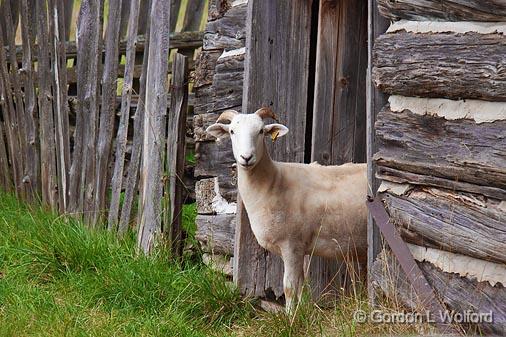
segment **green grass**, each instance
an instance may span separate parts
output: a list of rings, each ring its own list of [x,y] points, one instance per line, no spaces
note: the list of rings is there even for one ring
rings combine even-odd
[[[189,336],[230,335],[232,325],[241,325],[253,312],[250,303],[241,299],[237,290],[228,283],[223,275],[212,271],[199,263],[191,262],[182,265],[169,261],[165,252],[161,249],[148,258],[136,253],[133,233],[121,240],[106,232],[91,232],[79,223],[38,210],[31,210],[12,197],[0,193],[0,336]],[[191,230],[194,222],[194,206],[188,206],[185,210],[185,227]]]

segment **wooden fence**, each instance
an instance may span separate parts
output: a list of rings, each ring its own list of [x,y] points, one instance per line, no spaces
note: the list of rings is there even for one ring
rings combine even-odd
[[[201,22],[205,20],[207,1],[138,0],[134,1],[110,0],[105,11],[103,1],[81,0],[79,8],[74,8],[74,1],[41,0],[1,1],[0,47],[0,186],[5,190],[14,192],[21,198],[45,205],[56,211],[81,217],[92,227],[106,226],[111,230],[125,232],[138,216],[140,220],[139,243],[146,253],[152,247],[154,236],[162,230],[162,217],[168,229],[175,220],[173,228],[177,229],[183,188],[181,177],[184,169],[184,141],[188,94],[189,71],[193,68],[195,52],[202,44]],[[139,198],[139,212],[134,211]],[[170,235],[174,239],[179,235],[175,232]],[[73,40],[71,31],[77,32]]]

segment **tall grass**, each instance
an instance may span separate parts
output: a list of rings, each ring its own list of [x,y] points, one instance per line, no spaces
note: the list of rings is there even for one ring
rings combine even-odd
[[[104,231],[89,231],[78,222],[37,210],[30,209],[9,196],[0,193],[0,336],[7,336],[78,336],[82,335],[109,336],[156,336],[194,336],[227,335],[232,324],[239,324],[252,314],[252,308],[249,302],[242,300],[237,290],[228,284],[224,276],[197,263],[182,265],[169,261],[162,247],[150,258],[136,253],[134,235],[119,239]],[[191,221],[193,206],[187,209],[186,219]]]

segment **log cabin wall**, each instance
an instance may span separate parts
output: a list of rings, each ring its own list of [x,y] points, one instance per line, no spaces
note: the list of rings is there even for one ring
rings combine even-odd
[[[376,40],[373,53],[372,79],[377,88],[390,95],[388,102],[378,114],[375,127],[377,151],[373,157],[377,166],[376,177],[382,181],[379,191],[394,223],[409,246],[425,275],[448,309],[462,312],[466,310],[482,313],[493,312],[493,321],[473,326],[464,324],[464,328],[505,335],[506,329],[506,199],[506,1],[457,1],[377,0],[381,14],[394,21],[386,33]],[[396,270],[397,262],[384,250],[374,264],[371,272],[374,285],[389,297],[397,296],[407,307],[416,308],[413,289],[406,282],[402,272],[393,276],[386,271]],[[386,263],[392,268],[383,268]]]
[[[196,179],[197,225],[196,237],[201,243],[207,257],[211,257],[213,262],[221,267],[227,273],[231,275],[236,219],[236,202],[237,196],[235,163],[229,139],[218,142],[212,137],[206,134],[205,129],[217,120],[220,113],[227,109],[241,110],[242,105],[245,49],[245,34],[247,1],[239,0],[211,0],[209,4],[208,21],[204,34],[203,48],[196,66],[195,77],[194,136],[196,143],[196,160],[195,175]]]

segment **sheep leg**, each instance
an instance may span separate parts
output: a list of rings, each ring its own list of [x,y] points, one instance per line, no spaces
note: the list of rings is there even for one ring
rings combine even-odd
[[[303,268],[304,264],[304,255],[297,252],[292,249],[285,249],[281,253],[284,264],[284,274],[283,283],[286,302],[286,311],[292,314],[301,295],[304,276]]]

